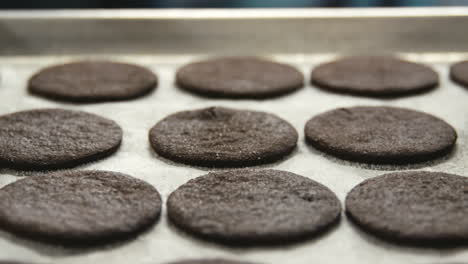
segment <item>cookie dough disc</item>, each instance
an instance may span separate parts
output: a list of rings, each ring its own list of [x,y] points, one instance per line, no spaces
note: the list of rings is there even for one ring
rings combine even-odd
[[[178,112],[167,117],[155,125],[151,130],[149,134],[151,145],[158,154],[172,160],[193,165],[216,167],[238,167],[266,163],[278,160],[286,156],[295,149],[298,137],[296,130],[287,122],[275,115],[262,112],[249,111],[218,107],[211,107],[206,109]]]
[[[19,235],[60,244],[83,246],[96,243],[109,242],[130,237],[142,231],[152,225],[159,217],[161,210],[161,198],[156,189],[149,184],[145,182],[121,173],[105,171],[68,171],[42,176],[31,176],[15,182],[0,189],[0,227],[5,230]]]
[[[437,73],[429,67],[423,65],[385,56],[357,56],[355,57],[349,57],[328,63],[323,64],[313,69],[311,79],[312,83],[324,89],[338,92],[362,95],[375,96],[396,96],[420,92],[436,87],[439,81]]]
[[[60,109],[40,109],[20,112],[0,116],[0,164],[19,169],[55,169],[75,166],[87,162],[96,160],[110,155],[116,151],[120,145],[122,138],[122,129],[113,121],[90,113]]]
[[[254,98],[262,98],[275,96],[291,92],[298,89],[303,86],[304,80],[303,74],[291,66],[253,57],[224,57],[197,62],[189,64],[183,67],[177,72],[176,79],[178,86],[192,92],[215,97]]]
[[[454,147],[457,137],[455,130],[448,124],[442,120],[426,113],[401,108],[387,107],[353,107],[337,109],[320,114],[309,120],[304,128],[307,142],[318,149],[343,159],[369,163],[394,164],[405,164],[430,160],[448,153]]]
[[[28,88],[31,93],[43,96],[48,98],[74,102],[91,102],[121,100],[131,99],[137,97],[145,95],[154,89],[157,85],[157,79],[156,75],[147,69],[136,65],[104,61],[82,61],[49,67],[42,70],[37,73],[30,79]]]
[[[453,65],[450,69],[450,77],[456,82],[468,88],[468,61],[463,61]]]
[[[326,187],[310,179],[288,172],[276,170],[234,170],[212,173],[191,180],[174,191],[168,199],[168,217],[177,226],[186,231],[202,238],[237,245],[264,244],[274,244],[301,239],[312,236],[325,230],[339,219],[341,210],[341,205],[334,193]]]
[[[252,264],[254,263],[246,262],[241,262],[229,260],[221,259],[198,259],[196,260],[186,260],[182,261],[172,262],[169,264]]]
[[[353,188],[346,198],[346,210],[349,217],[362,228],[376,235],[392,240],[410,243],[421,243],[431,245],[442,245],[446,243],[466,243],[468,239],[468,178],[455,175],[437,172],[430,172],[412,171],[414,172],[393,173],[384,175],[367,180]]]

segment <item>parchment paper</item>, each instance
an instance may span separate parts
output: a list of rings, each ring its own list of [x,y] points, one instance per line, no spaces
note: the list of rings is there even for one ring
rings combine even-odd
[[[26,91],[26,80],[41,67],[78,58],[96,58],[92,56],[71,57],[0,57],[0,115],[20,110],[48,107],[58,107],[81,110],[98,114],[116,121],[124,130],[123,146],[115,155],[101,161],[81,166],[77,169],[98,169],[119,171],[147,181],[157,187],[165,202],[168,195],[180,185],[193,178],[207,173],[209,169],[189,167],[161,159],[150,149],[147,132],[155,123],[169,114],[182,110],[200,108],[217,105],[243,109],[253,109],[274,113],[291,122],[300,134],[297,151],[283,161],[263,167],[287,170],[308,177],[324,184],[334,191],[343,203],[348,191],[362,180],[391,171],[414,169],[421,169],[467,175],[468,150],[466,129],[468,120],[467,111],[468,91],[448,80],[448,67],[449,63],[468,57],[464,54],[404,54],[408,59],[433,65],[440,75],[441,83],[439,88],[426,94],[387,100],[348,96],[324,92],[309,85],[294,93],[280,98],[265,100],[226,100],[202,98],[177,89],[174,85],[174,70],[182,64],[193,60],[196,56],[134,56],[130,55],[108,56],[104,58],[137,63],[151,68],[159,77],[159,86],[155,92],[146,97],[130,101],[92,104],[72,104],[60,103],[29,95]],[[70,249],[42,244],[0,231],[0,259],[10,259],[40,263],[53,263],[70,264],[79,263],[140,264],[161,263],[190,258],[217,257],[273,264],[287,263],[296,264],[345,263],[349,264],[432,263],[468,263],[468,247],[441,250],[414,248],[388,243],[361,232],[350,223],[343,214],[341,224],[321,237],[300,243],[281,247],[264,247],[244,249],[236,249],[198,240],[179,231],[168,223],[165,206],[160,222],[152,229],[133,240],[110,246],[88,249]],[[411,108],[431,113],[445,120],[456,128],[459,136],[457,149],[447,158],[428,163],[403,167],[387,166],[371,166],[342,161],[323,154],[307,146],[304,141],[303,128],[306,121],[316,114],[338,107],[357,105],[387,105]],[[308,82],[311,68],[318,63],[334,58],[334,54],[322,55],[272,55],[275,59],[295,65],[303,71]],[[38,173],[21,172],[0,168],[0,186],[13,182],[21,176],[34,175]]]

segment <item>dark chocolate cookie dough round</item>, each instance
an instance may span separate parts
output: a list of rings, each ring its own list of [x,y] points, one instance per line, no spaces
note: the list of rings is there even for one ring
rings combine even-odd
[[[456,243],[466,243],[468,239],[468,178],[450,174],[435,172],[412,171],[388,174],[366,180],[352,189],[346,199],[346,211],[350,218],[362,228],[374,234],[387,239],[409,243],[426,244],[433,246]]]
[[[157,84],[157,78],[155,74],[143,67],[130,64],[105,61],[83,61],[54,66],[43,69],[30,78],[28,88],[31,93],[43,96],[48,98],[74,102],[87,102],[110,101],[131,99],[137,97],[145,95],[154,89]]]
[[[197,62],[189,64],[179,69],[176,76],[176,80],[179,87],[192,92],[215,97],[252,98],[262,98],[276,96],[296,90],[303,86],[304,79],[303,74],[291,66],[253,57],[224,57]]]
[[[121,239],[129,238],[151,226],[159,217],[161,210],[161,198],[156,189],[149,184],[145,182],[121,173],[105,171],[69,171],[40,176],[32,176],[19,180],[0,189],[0,227],[7,231],[23,236],[54,243],[81,246],[91,245],[97,243],[111,242]]]
[[[325,230],[333,224],[337,222],[340,216],[341,206],[339,201],[333,192],[323,185],[304,177],[288,172],[276,170],[233,170],[229,171],[211,173],[191,180],[180,187],[170,195],[167,202],[169,219],[177,226],[194,235],[210,240],[237,245],[274,244],[297,240],[313,236]]]
[[[60,109],[40,109],[13,113],[0,116],[0,165],[22,169],[55,169],[71,167],[87,162],[96,160],[110,155],[116,151],[120,145],[122,138],[122,130],[114,121],[92,114],[84,112]]]
[[[356,56],[354,57],[348,57],[320,65],[313,69],[311,79],[312,83],[324,89],[338,92],[371,96],[396,96],[420,92],[428,90],[437,86],[439,81],[437,73],[429,67],[388,56]]]
[[[468,61],[461,61],[451,66],[450,71],[450,75],[451,79],[460,84],[468,88]]]
[[[151,145],[158,154],[171,160],[193,165],[215,167],[239,167],[272,162],[280,159],[291,153],[296,147],[298,136],[297,132],[289,123],[275,115],[261,112],[241,110],[219,107],[179,112],[166,117],[152,128],[149,134]]]
[[[196,259],[192,260],[187,260],[172,262],[168,264],[251,264],[253,263],[247,262],[242,262],[229,260],[223,259]]]
[[[421,112],[407,109],[391,107],[353,107],[349,108],[340,108],[317,115],[308,121],[305,127],[306,141],[316,148],[340,158],[361,162],[387,164],[405,164],[425,161],[439,157],[451,151],[456,143],[457,135],[454,129],[444,121],[431,115]]]

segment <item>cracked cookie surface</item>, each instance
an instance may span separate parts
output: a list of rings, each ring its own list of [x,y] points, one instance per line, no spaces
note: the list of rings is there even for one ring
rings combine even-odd
[[[280,159],[291,153],[296,147],[298,136],[297,132],[289,123],[275,115],[263,112],[239,110],[221,107],[212,107],[203,109],[179,112],[171,115],[158,122],[151,130],[149,134],[149,140],[154,150],[160,155],[171,160],[193,165],[213,167],[241,167],[272,162]]]

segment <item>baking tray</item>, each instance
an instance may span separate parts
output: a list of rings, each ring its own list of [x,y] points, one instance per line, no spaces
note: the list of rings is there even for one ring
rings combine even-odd
[[[448,67],[451,63],[468,57],[468,8],[419,8],[415,9],[332,9],[166,10],[14,11],[0,11],[0,115],[20,110],[45,107],[58,107],[88,111],[113,119],[121,125],[124,131],[123,145],[116,154],[99,162],[83,165],[78,169],[100,169],[120,171],[145,180],[157,187],[165,201],[170,193],[188,180],[206,173],[209,169],[197,168],[173,163],[158,157],[150,148],[147,137],[148,130],[158,121],[167,115],[177,111],[218,105],[272,112],[291,122],[300,134],[297,150],[285,160],[264,167],[287,170],[313,179],[324,184],[334,191],[343,202],[348,191],[362,180],[391,171],[419,169],[468,175],[467,114],[468,91],[448,80]],[[384,242],[358,230],[343,215],[341,223],[323,236],[296,244],[278,247],[231,248],[199,240],[179,231],[168,223],[165,208],[160,222],[155,227],[133,240],[114,245],[89,249],[71,249],[37,243],[0,231],[0,259],[11,259],[41,263],[110,263],[154,264],[188,258],[219,257],[263,263],[326,263],[372,264],[397,263],[468,263],[468,247],[439,250],[409,247]],[[283,97],[266,100],[231,100],[202,98],[177,89],[174,84],[174,71],[183,64],[205,56],[235,54],[257,54],[291,64],[303,71],[308,82],[309,73],[315,65],[341,55],[359,53],[390,53],[433,66],[440,76],[440,87],[426,94],[395,99],[376,99],[328,93],[307,85],[303,89]],[[303,128],[306,121],[314,115],[333,108],[353,105],[388,105],[412,108],[431,113],[442,118],[455,127],[459,135],[458,145],[452,155],[432,162],[408,166],[371,166],[338,160],[312,149],[304,143]],[[26,91],[26,81],[34,72],[47,65],[83,58],[104,58],[135,63],[147,66],[159,75],[160,84],[155,92],[143,98],[131,101],[80,105],[55,102],[29,95]],[[0,187],[32,173],[0,168]]]

